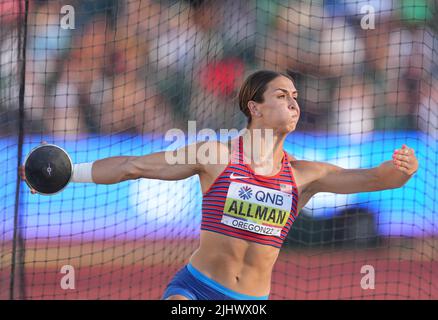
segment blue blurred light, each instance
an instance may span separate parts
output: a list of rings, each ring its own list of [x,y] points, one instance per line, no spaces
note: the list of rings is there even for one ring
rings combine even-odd
[[[181,181],[140,180],[123,182],[115,185],[70,184],[63,192],[50,197],[30,194],[23,183],[20,208],[23,219],[24,235],[27,239],[46,237],[63,237],[83,239],[109,238],[180,237],[198,237],[201,218],[201,193],[198,177],[194,177]],[[415,132],[376,132],[371,135],[360,137],[295,133],[289,136],[285,143],[285,150],[292,154],[298,159],[328,162],[347,168],[369,168],[391,159],[393,151],[404,143],[415,149],[421,167],[413,178],[402,188],[383,191],[348,195],[318,194],[306,205],[314,217],[331,217],[347,207],[359,207],[367,209],[375,214],[380,234],[390,236],[425,236],[438,234],[436,217],[438,193],[437,178],[437,143],[428,136]],[[50,137],[43,137],[46,141],[57,144],[67,150],[75,163],[91,161],[110,156],[147,154],[163,150],[169,144],[161,137],[153,136],[117,136],[107,137],[91,136],[78,140],[54,140]],[[4,238],[12,237],[15,196],[15,185],[17,177],[17,148],[15,139],[0,138],[0,161],[5,169],[0,186],[1,210],[0,216]],[[38,144],[35,137],[27,137],[23,151],[25,155]]]

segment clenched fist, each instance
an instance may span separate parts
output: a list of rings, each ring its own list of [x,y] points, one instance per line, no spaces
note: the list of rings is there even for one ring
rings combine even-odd
[[[404,144],[403,145],[401,149],[396,149],[394,152],[392,157],[394,166],[399,170],[409,175],[413,174],[417,171],[418,167],[418,161],[415,155],[415,151]]]

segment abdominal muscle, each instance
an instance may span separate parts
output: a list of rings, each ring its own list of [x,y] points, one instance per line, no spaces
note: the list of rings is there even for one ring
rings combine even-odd
[[[245,295],[260,296],[268,295],[270,291],[272,270],[280,250],[272,246],[262,245],[208,231],[202,230],[201,233],[200,246],[191,257],[190,262],[194,267],[206,276],[219,283],[229,289]]]

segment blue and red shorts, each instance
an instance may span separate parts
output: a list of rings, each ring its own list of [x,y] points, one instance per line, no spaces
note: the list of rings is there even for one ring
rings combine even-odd
[[[173,295],[181,295],[191,300],[267,300],[270,295],[262,296],[254,296],[242,294],[229,289],[208,277],[196,269],[190,264],[188,264],[176,273],[174,277],[168,285],[162,297],[163,300]]]

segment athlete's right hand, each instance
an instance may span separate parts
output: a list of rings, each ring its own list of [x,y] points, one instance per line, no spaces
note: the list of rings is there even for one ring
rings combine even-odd
[[[18,173],[20,178],[24,181],[26,181],[25,170],[24,166],[22,165],[20,165],[18,169]],[[35,189],[31,188],[30,187],[30,191],[32,194],[36,194],[38,192]],[[47,144],[46,140],[41,143],[42,145]]]

